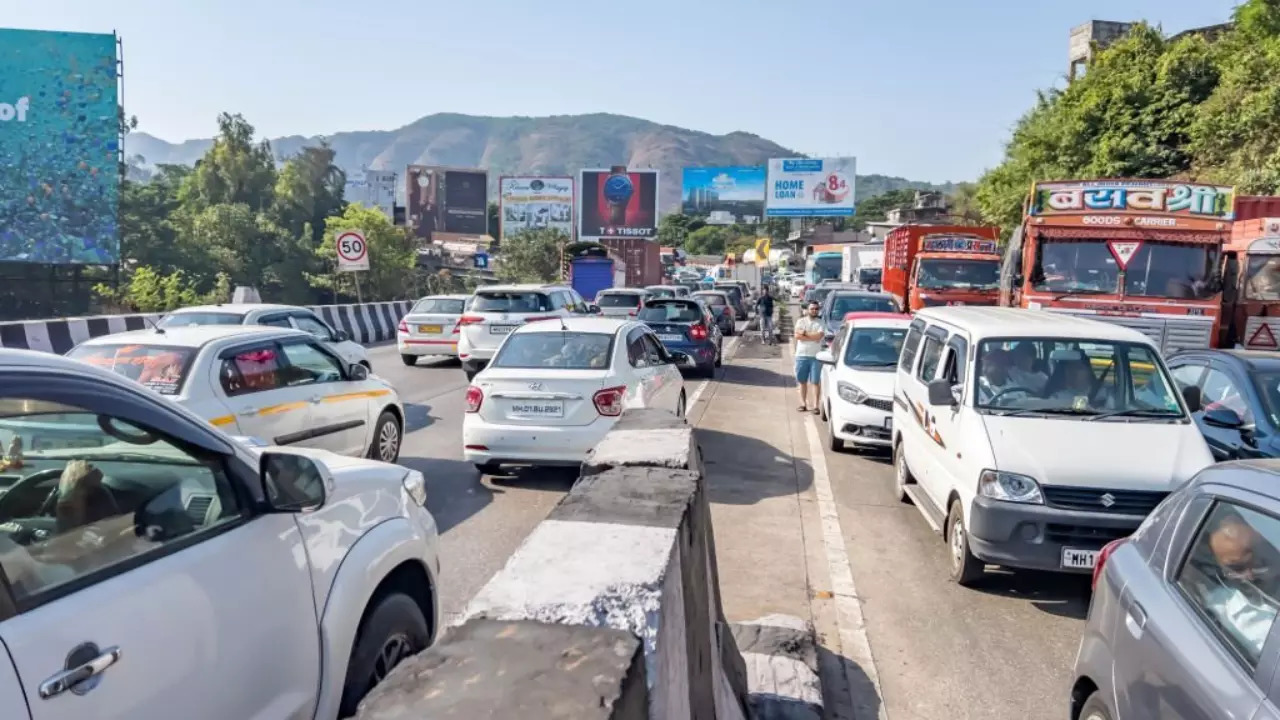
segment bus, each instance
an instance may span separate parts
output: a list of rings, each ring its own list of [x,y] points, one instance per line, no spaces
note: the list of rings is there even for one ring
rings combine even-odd
[[[843,256],[840,250],[832,251],[816,251],[805,261],[804,280],[806,287],[813,287],[827,280],[839,281],[843,265]]]

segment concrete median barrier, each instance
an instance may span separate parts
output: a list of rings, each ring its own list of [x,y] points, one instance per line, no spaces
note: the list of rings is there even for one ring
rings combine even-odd
[[[581,479],[465,608],[458,625],[447,630],[438,645],[401,664],[363,703],[357,716],[362,720],[438,717],[621,718],[724,720],[748,717],[746,669],[722,610],[705,477],[693,428],[664,410],[628,410],[586,461]],[[643,678],[643,695],[635,686]]]
[[[0,347],[32,350],[62,354],[87,339],[133,330],[142,330],[153,326],[164,314],[126,314],[116,315],[9,322],[0,323]],[[399,322],[412,305],[412,300],[356,304],[309,306],[333,328],[344,331],[355,341],[365,345],[394,340]]]

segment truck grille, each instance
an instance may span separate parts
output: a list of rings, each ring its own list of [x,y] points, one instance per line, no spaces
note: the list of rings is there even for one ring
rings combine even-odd
[[[1060,509],[1142,516],[1146,516],[1167,496],[1166,492],[1153,491],[1113,490],[1102,488],[1084,488],[1057,486],[1041,486],[1047,504]]]
[[[1166,355],[1185,349],[1202,349],[1209,348],[1213,325],[1212,318],[1196,317],[1170,316],[1163,318],[1098,315],[1055,310],[1056,311],[1131,328],[1145,334]]]
[[[941,298],[926,297],[921,300],[923,307],[934,307],[954,305],[955,306],[994,306],[998,304],[998,298],[994,297],[986,299],[967,301],[951,301]]]

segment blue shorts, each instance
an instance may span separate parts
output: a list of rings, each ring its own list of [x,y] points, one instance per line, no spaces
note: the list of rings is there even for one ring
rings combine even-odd
[[[819,384],[821,371],[821,365],[816,357],[808,356],[797,356],[795,359],[795,372],[796,378],[798,383]]]

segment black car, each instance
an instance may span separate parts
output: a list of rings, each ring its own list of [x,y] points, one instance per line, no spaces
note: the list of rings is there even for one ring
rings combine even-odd
[[[748,316],[747,299],[740,285],[734,282],[718,282],[712,287],[716,291],[724,292],[729,295],[739,319],[745,320]]]
[[[724,291],[717,290],[715,291],[699,291],[694,293],[692,297],[701,299],[711,311],[723,335],[732,337],[736,331],[736,320],[737,312],[728,293]]]
[[[901,313],[902,310],[893,296],[886,293],[857,290],[849,290],[842,286],[823,286],[818,289],[830,289],[822,303],[819,318],[824,326],[826,335],[823,345],[829,344],[842,324],[847,313],[854,312],[880,312]]]
[[[648,300],[640,311],[637,319],[649,326],[668,350],[683,353],[688,356],[690,365],[703,377],[714,377],[715,369],[722,364],[722,335],[707,306],[694,299],[676,298],[658,298]]]
[[[1245,350],[1197,350],[1178,353],[1167,361],[1200,430],[1217,461],[1246,458],[1280,457],[1280,354]]]

